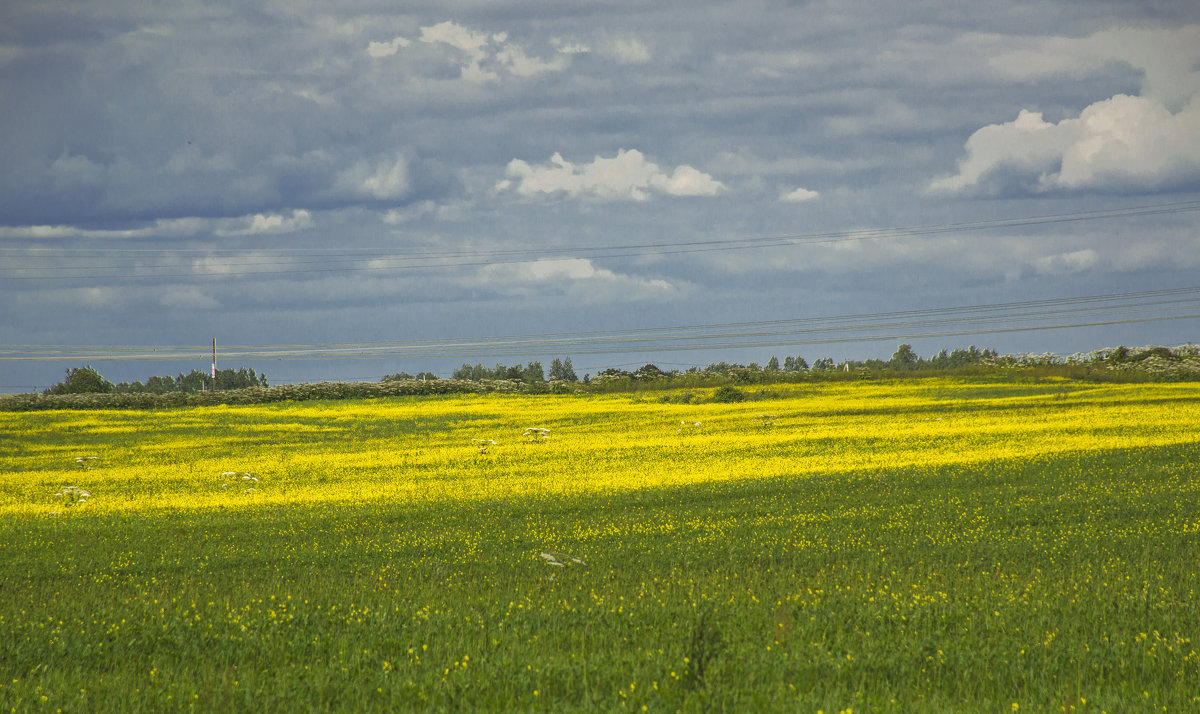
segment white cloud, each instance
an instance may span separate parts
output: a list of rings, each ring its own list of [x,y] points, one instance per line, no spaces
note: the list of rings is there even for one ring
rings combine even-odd
[[[290,217],[286,217],[280,214],[257,214],[239,219],[236,223],[237,227],[229,227],[217,231],[218,235],[243,235],[276,234],[290,233],[311,227],[313,223],[310,212],[305,209],[293,210]]]
[[[383,199],[401,197],[409,190],[409,184],[407,166],[406,162],[401,158],[390,164],[384,163],[379,165],[375,172],[366,177],[359,186],[366,194]]]
[[[1061,275],[1081,272],[1095,267],[1099,261],[1099,255],[1092,249],[1083,249],[1039,258],[1033,262],[1033,267],[1038,274]]]
[[[487,33],[470,30],[451,21],[444,21],[435,25],[421,28],[421,34],[420,41],[428,43],[445,43],[466,53],[475,59],[482,59],[485,54],[484,49],[490,42]]]
[[[481,268],[476,277],[477,284],[511,295],[561,294],[580,304],[589,304],[660,298],[679,295],[680,288],[665,280],[622,275],[607,269],[595,267],[590,260],[581,258],[561,259],[545,258],[533,262],[494,264]]]
[[[148,225],[136,228],[122,229],[87,229],[66,225],[46,225],[0,226],[0,238],[23,238],[28,239],[63,238],[115,239],[192,236],[214,228],[215,223],[214,219],[190,217],[174,219],[159,219]]]
[[[802,187],[798,187],[790,191],[784,191],[780,196],[780,201],[792,203],[798,203],[813,200],[820,196],[819,192],[807,189]]]
[[[615,38],[609,42],[606,48],[607,53],[619,62],[629,64],[638,64],[650,62],[652,56],[651,52],[646,44],[636,38]]]
[[[1200,24],[1171,29],[1121,28],[1102,31],[1085,38],[1047,37],[1018,40],[1005,51],[994,51],[988,63],[1000,75],[1023,81],[1057,75],[1086,76],[1118,61],[1142,72],[1141,96],[1119,94],[1086,107],[1079,116],[1054,123],[1046,122],[1041,113],[1022,109],[1014,121],[982,127],[969,138],[956,174],[935,179],[928,188],[935,192],[1040,192],[1086,190],[1150,191],[1175,187],[1200,180]]]
[[[433,44],[446,44],[466,56],[460,68],[460,77],[465,81],[480,84],[499,80],[502,73],[520,77],[528,77],[547,72],[564,70],[570,63],[569,55],[560,51],[551,61],[529,56],[520,44],[508,42],[508,32],[488,33],[467,28],[450,21],[445,21],[435,25],[421,28],[421,42]]]
[[[396,54],[402,48],[411,46],[411,41],[402,36],[398,36],[387,42],[379,42],[373,41],[369,43],[367,50],[367,54],[373,58],[377,59],[387,57]]]
[[[507,67],[512,74],[522,77],[527,77],[551,71],[560,71],[566,68],[569,63],[569,59],[561,54],[548,62],[528,56],[519,45],[510,44],[505,46],[496,53],[496,60],[502,65]]]
[[[723,184],[712,177],[688,165],[677,166],[671,173],[664,172],[657,164],[647,160],[639,150],[621,150],[612,158],[596,157],[589,164],[572,164],[556,152],[546,164],[532,165],[520,159],[510,161],[505,172],[509,178],[498,183],[496,188],[502,191],[512,188],[525,197],[543,194],[565,193],[571,197],[584,197],[602,200],[623,200],[644,201],[649,199],[652,192],[675,196],[712,196],[724,189]]]
[[[1023,110],[1013,122],[979,128],[966,142],[966,156],[960,161],[957,174],[936,179],[928,186],[933,192],[990,191],[1010,189],[1015,185],[1027,192],[1094,189],[1149,190],[1200,179],[1200,100],[1195,100],[1175,115],[1155,99],[1118,95],[1088,106],[1076,119],[1065,119],[1056,124],[1044,121],[1042,114]]]
[[[374,163],[361,161],[338,175],[335,184],[339,190],[366,197],[384,200],[394,200],[403,198],[409,191],[411,186],[407,163],[404,157],[400,156],[393,159],[387,158]]]
[[[576,41],[571,41],[561,38],[552,38],[551,43],[559,53],[568,55],[577,54],[586,54],[591,52],[590,46]]]
[[[378,215],[380,220],[387,225],[396,226],[405,224],[414,221],[429,218],[439,221],[460,221],[465,220],[469,217],[469,213],[463,204],[444,204],[431,200],[422,200],[400,208],[392,208]]]
[[[1135,28],[1131,27],[1100,31],[1086,38],[1046,37],[1028,40],[1009,50],[993,55],[989,61],[991,67],[1003,75],[1022,80],[1063,73],[1078,74],[1094,71],[1113,61],[1123,62],[1144,73],[1140,96],[1154,99],[1176,111],[1200,92],[1200,25],[1189,25],[1170,29]]]
[[[65,152],[51,164],[50,171],[56,183],[61,186],[96,185],[102,181],[106,172],[105,168],[82,155],[73,155]]]
[[[298,209],[292,211],[290,217],[279,214],[256,214],[230,219],[191,217],[172,219],[159,219],[150,224],[134,228],[102,229],[85,229],[73,226],[59,225],[0,226],[0,238],[47,239],[77,238],[90,239],[184,238],[208,233],[223,236],[288,233],[309,228],[313,223],[311,214],[308,210]]]

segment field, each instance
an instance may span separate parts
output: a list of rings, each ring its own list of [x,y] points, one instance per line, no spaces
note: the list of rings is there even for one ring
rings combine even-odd
[[[1002,381],[982,379],[805,384],[763,388],[741,403],[688,402],[679,394],[433,397],[128,411],[0,412],[0,711],[638,711],[823,712],[1200,711],[1200,384],[1090,384],[1065,380]]]

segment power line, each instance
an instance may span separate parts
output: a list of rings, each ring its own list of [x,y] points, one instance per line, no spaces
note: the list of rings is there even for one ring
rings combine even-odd
[[[402,271],[474,267],[498,264],[671,255],[723,251],[816,245],[854,241],[895,239],[1072,222],[1092,221],[1200,211],[1200,202],[1195,200],[1153,205],[979,221],[813,233],[798,233],[769,236],[582,247],[403,251],[303,249],[249,250],[219,249],[150,249],[57,247],[0,248],[0,255],[28,260],[88,260],[111,255],[159,256],[203,261],[203,265],[193,265],[190,272],[154,272],[187,269],[186,265],[167,263],[86,265],[88,273],[67,275],[20,274],[77,268],[69,266],[0,267],[0,274],[9,280],[64,280],[245,277],[373,271]],[[96,271],[127,271],[131,269],[150,272],[104,273]]]
[[[599,331],[418,340],[245,346],[226,346],[222,351],[225,360],[337,360],[415,358],[489,358],[519,356],[588,355],[821,345],[1026,332],[1195,319],[1200,318],[1200,286],[1158,290],[927,309],[832,316]],[[207,347],[0,345],[0,361],[191,361],[207,359]]]

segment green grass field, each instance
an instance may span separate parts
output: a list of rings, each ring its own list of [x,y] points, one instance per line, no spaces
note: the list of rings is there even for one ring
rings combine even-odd
[[[44,412],[0,415],[0,711],[639,711],[820,712],[1200,711],[1200,385],[1093,385],[1059,380],[1018,383],[940,380],[784,386],[740,404],[678,404],[648,396],[482,396],[133,411]],[[549,427],[550,440],[530,443],[524,428]],[[91,495],[71,504],[68,484]]]

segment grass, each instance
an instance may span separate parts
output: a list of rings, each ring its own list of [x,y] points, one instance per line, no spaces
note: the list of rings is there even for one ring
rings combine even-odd
[[[709,711],[1199,711],[1200,541],[1200,389],[1190,385],[1046,385],[1045,390],[946,380],[936,385],[831,383],[741,404],[649,404],[618,397],[468,397],[125,412],[41,412],[0,416],[0,667],[0,709],[20,711],[304,710]],[[255,492],[221,488],[223,471],[253,472],[260,479]],[[69,507],[53,496],[66,484],[88,488],[88,503]],[[549,443],[525,444],[519,435],[531,425],[551,428]],[[470,439],[495,438],[500,444],[481,454]],[[73,464],[84,453],[100,456],[91,471]],[[765,411],[779,416],[774,428],[753,423]],[[684,417],[703,426],[679,433]]]

